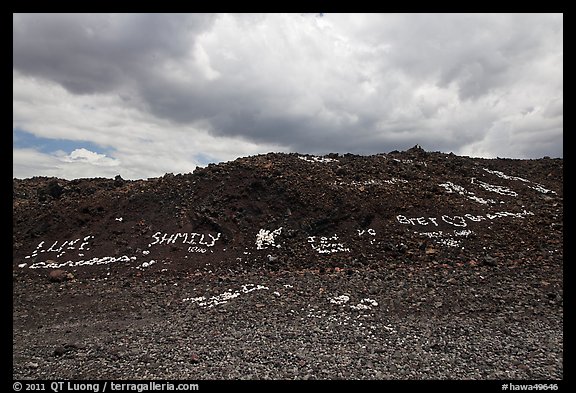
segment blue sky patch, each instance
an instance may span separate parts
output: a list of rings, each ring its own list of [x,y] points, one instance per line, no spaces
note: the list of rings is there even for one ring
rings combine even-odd
[[[56,139],[39,137],[31,133],[21,129],[13,129],[13,148],[32,148],[47,154],[51,154],[59,150],[69,153],[77,149],[83,148],[101,154],[107,154],[107,149],[88,141],[61,139]]]
[[[220,161],[206,154],[202,153],[198,153],[194,155],[195,158],[198,162],[200,166],[205,166],[211,163],[216,163]]]

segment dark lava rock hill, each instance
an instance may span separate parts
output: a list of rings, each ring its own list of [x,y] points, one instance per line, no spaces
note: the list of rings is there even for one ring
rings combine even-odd
[[[545,158],[536,160],[476,159],[414,149],[370,156],[277,154],[259,155],[197,169],[192,173],[135,181],[99,178],[70,180],[38,177],[13,181],[13,337],[12,379],[158,379],[162,380],[263,379],[418,379],[561,380],[563,376],[563,160]]]
[[[40,177],[13,180],[13,267],[21,274],[46,274],[48,269],[63,269],[87,276],[106,271],[141,274],[145,271],[184,272],[309,269],[359,268],[363,266],[390,268],[403,264],[418,266],[504,265],[509,266],[533,264],[561,268],[563,257],[563,160],[546,158],[534,160],[472,158],[421,150],[415,147],[406,151],[368,156],[330,154],[322,157],[294,154],[270,154],[241,158],[231,162],[197,168],[194,172],[135,181],[101,178],[68,180]]]

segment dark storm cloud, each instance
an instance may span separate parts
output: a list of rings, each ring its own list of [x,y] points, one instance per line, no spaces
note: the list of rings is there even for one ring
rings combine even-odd
[[[221,138],[238,137],[259,144],[272,144],[303,152],[352,152],[365,154],[406,148],[419,143],[427,149],[487,156],[550,155],[560,151],[563,104],[562,81],[562,15],[525,14],[392,14],[327,14],[320,18],[310,15],[207,15],[203,14],[75,15],[14,15],[14,69],[21,74],[56,82],[74,94],[108,93],[122,96],[126,105],[174,124],[198,126]],[[550,135],[552,139],[538,148],[521,130],[535,127],[541,135]],[[514,141],[514,149],[501,141],[503,137]]]
[[[193,44],[195,36],[211,26],[213,15],[195,14],[28,14],[21,15],[16,14],[13,18],[13,67],[20,72],[42,78],[46,78],[59,83],[71,92],[82,94],[111,91],[127,85],[144,83],[154,65],[166,58],[178,59],[186,55]]]

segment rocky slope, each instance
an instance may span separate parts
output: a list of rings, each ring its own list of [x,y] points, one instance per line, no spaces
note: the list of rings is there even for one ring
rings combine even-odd
[[[477,159],[413,149],[374,156],[274,154],[261,155],[196,169],[193,173],[136,181],[117,179],[80,179],[69,181],[50,178],[14,179],[13,188],[13,342],[14,378],[150,378],[213,379],[248,378],[300,379],[307,378],[426,379],[562,378],[563,327],[563,160],[546,158],[537,160]]]

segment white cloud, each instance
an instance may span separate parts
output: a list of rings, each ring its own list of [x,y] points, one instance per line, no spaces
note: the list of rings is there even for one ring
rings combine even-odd
[[[65,139],[91,142],[111,151],[105,155],[82,148],[69,152],[42,153],[33,149],[14,149],[13,167],[14,177],[53,176],[71,179],[77,177],[113,177],[118,174],[127,179],[156,177],[168,172],[179,173],[192,172],[196,166],[207,164],[198,157],[209,157],[217,161],[228,161],[242,155],[260,154],[262,147],[268,151],[282,151],[282,146],[269,144],[263,146],[239,138],[217,137],[209,134],[206,130],[189,125],[174,124],[166,120],[158,119],[130,106],[123,105],[123,98],[107,94],[75,95],[56,84],[27,77],[14,73],[13,127],[25,130],[43,138]]]
[[[73,150],[70,154],[61,156],[60,159],[64,162],[81,162],[96,166],[112,167],[121,165],[119,161],[108,157],[104,154],[101,154],[93,152],[84,148],[83,148]]]
[[[51,176],[68,179],[72,179],[82,177],[113,177],[119,173],[114,167],[115,166],[95,164],[93,159],[68,159],[55,154],[48,154],[37,151],[33,149],[14,149],[13,154],[13,177],[22,178],[37,176]],[[86,153],[80,152],[81,155]],[[97,153],[87,152],[93,154]]]

